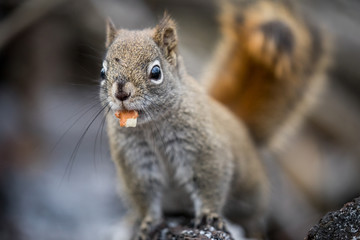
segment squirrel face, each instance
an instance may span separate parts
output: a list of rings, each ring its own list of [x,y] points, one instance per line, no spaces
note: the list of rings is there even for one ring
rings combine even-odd
[[[176,103],[176,86],[179,82],[176,60],[177,56],[176,51],[177,42],[174,22],[167,15],[155,29],[147,29],[140,31],[116,30],[111,21],[108,21],[107,32],[107,40],[106,47],[108,48],[101,72],[101,99],[107,103],[113,111],[134,110],[138,111],[139,115],[138,120],[139,124],[146,122],[162,115],[167,108]]]

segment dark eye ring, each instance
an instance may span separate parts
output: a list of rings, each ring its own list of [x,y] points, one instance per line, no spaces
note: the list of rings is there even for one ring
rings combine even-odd
[[[100,75],[101,79],[104,79],[102,80],[106,79],[106,75],[105,70],[103,67],[100,72]]]

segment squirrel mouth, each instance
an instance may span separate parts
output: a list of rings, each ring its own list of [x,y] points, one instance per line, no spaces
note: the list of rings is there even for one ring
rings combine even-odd
[[[137,115],[136,119],[141,121],[142,123],[145,118],[147,112],[143,109],[139,109],[132,105],[131,103],[127,102],[122,102],[120,103],[115,101],[111,101],[110,103],[110,107],[112,110],[112,115],[120,120],[119,115],[120,117],[120,113],[123,117],[124,114],[123,113],[127,114],[125,113],[132,112],[136,112],[137,114]],[[119,124],[122,125],[124,124]],[[126,118],[126,116],[124,117]]]
[[[117,103],[113,104],[113,107],[112,108],[114,112],[120,112],[125,111],[123,112],[130,111],[136,111],[140,113],[141,112],[143,111],[141,110],[139,110],[133,107],[129,104],[127,104],[123,102],[119,103],[121,104]]]
[[[136,127],[137,123],[137,119],[139,115],[137,111],[135,110],[129,110],[131,111],[125,110],[121,110],[123,111],[117,111],[115,112],[115,116],[119,119],[119,123],[121,127]]]

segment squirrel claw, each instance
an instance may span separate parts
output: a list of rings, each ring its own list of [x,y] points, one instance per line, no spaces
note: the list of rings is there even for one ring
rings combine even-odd
[[[221,231],[228,232],[223,219],[219,214],[215,213],[204,213],[196,220],[195,224],[196,228],[198,228],[204,226],[211,226]]]
[[[140,233],[136,238],[133,239],[136,240],[150,240],[150,238],[145,234],[144,233]]]
[[[146,217],[141,223],[137,233],[133,240],[150,240],[150,234],[154,228],[155,224],[152,218],[148,217]]]

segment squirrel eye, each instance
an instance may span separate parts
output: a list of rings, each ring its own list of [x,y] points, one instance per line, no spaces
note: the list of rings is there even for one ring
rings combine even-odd
[[[163,78],[164,78],[163,74],[161,70],[161,65],[159,60],[154,60],[148,67],[148,78],[150,79],[151,83],[159,85],[160,84],[163,82]]]
[[[155,80],[159,80],[161,77],[161,70],[159,66],[157,65],[155,65],[151,70],[150,75],[150,79]]]
[[[100,74],[101,79],[103,79],[103,81],[106,77],[105,69],[103,68],[102,67]]]

